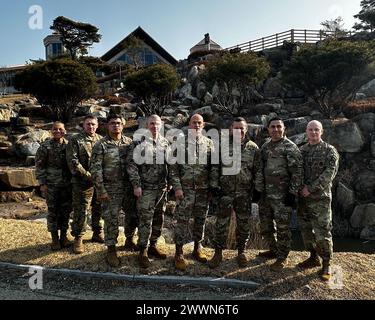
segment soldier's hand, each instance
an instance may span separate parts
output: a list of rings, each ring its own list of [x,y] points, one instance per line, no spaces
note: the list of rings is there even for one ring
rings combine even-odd
[[[136,189],[135,187],[133,191],[135,196],[136,197],[138,198],[142,196],[142,188],[140,187],[137,187]]]
[[[103,193],[103,194],[98,195],[98,200],[101,202],[109,201],[110,199],[109,195],[107,193]]]
[[[40,186],[40,190],[43,196],[45,196],[47,194],[48,190],[48,188],[46,184],[44,184]]]
[[[175,191],[175,196],[176,200],[180,200],[183,199],[184,195],[182,189],[179,189]]]
[[[307,197],[311,194],[310,193],[308,189],[307,186],[303,186],[305,187],[300,191],[300,193],[303,197]]]

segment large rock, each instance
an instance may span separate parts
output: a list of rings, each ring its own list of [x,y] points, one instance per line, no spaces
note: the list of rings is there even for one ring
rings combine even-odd
[[[180,98],[184,98],[190,96],[191,96],[192,92],[192,85],[190,83],[186,83],[180,90],[179,88],[179,96]]]
[[[370,147],[371,156],[375,158],[375,134],[374,132],[371,136],[371,140]]]
[[[37,181],[34,168],[10,168],[9,167],[0,169],[0,182],[1,188],[6,190],[21,189],[27,189],[33,187],[35,187],[39,185]]]
[[[199,82],[196,89],[196,96],[198,99],[202,99],[206,96],[205,95],[207,92],[206,84],[203,82]]]
[[[198,77],[199,73],[198,68],[197,66],[193,66],[190,70],[188,74],[188,78],[187,76],[189,82],[193,83]]]
[[[336,147],[339,152],[357,153],[361,151],[365,143],[364,139],[360,130],[357,124],[350,121],[346,121],[338,124],[330,125],[327,121],[323,125],[324,130],[323,133],[323,139],[327,142],[331,144]]]
[[[281,97],[283,92],[283,88],[281,80],[280,81],[279,77],[271,77],[266,80],[266,81],[263,88],[263,93],[265,98],[268,98]]]
[[[288,137],[288,138],[298,146],[300,146],[306,143],[307,143],[307,138],[306,133],[300,133],[302,134],[298,134]]]
[[[358,200],[362,200],[369,201],[367,200],[375,201],[375,172],[372,170],[364,170],[359,172],[356,176],[354,180],[353,186],[356,193],[356,198],[360,199]]]
[[[336,207],[341,214],[342,212],[342,216],[346,217],[346,218],[350,216],[352,214],[355,203],[355,195],[354,191],[344,185],[343,183],[339,182],[336,191],[336,195],[335,199],[336,203]]]
[[[40,145],[40,143],[51,137],[50,132],[45,130],[39,129],[36,130],[31,132],[23,135],[18,136],[18,137],[14,144],[14,148],[16,153],[20,156],[26,157],[27,156],[35,156],[38,149]]]
[[[366,240],[375,240],[375,225],[371,226],[367,226],[364,228],[362,230],[360,234],[360,238]]]
[[[211,106],[206,106],[198,109],[194,110],[194,112],[192,112],[192,116],[194,114],[198,114],[202,115],[203,118],[204,116],[205,121],[209,121],[213,120],[214,116],[214,112],[212,110]]]
[[[360,129],[364,138],[365,138],[366,142],[367,142],[371,141],[369,140],[371,136],[375,131],[375,114],[373,113],[363,113],[365,114],[360,114],[352,118],[351,121],[356,123]]]
[[[263,104],[258,104],[254,106],[252,106],[249,110],[251,114],[256,115],[265,115],[270,113],[271,112],[276,112],[276,113],[280,111],[282,107],[282,105],[277,103],[261,103]]]
[[[9,122],[11,117],[16,117],[17,115],[12,109],[11,107],[4,105],[0,105],[0,121],[2,121]]]
[[[373,79],[361,87],[357,92],[358,93],[360,93],[364,95],[368,98],[371,97],[375,97],[375,79]]]
[[[308,123],[311,119],[311,117],[306,116],[308,117],[303,117],[291,118],[284,120],[285,128],[286,126],[286,132],[287,136],[292,135],[300,134],[305,132]]]
[[[356,230],[361,230],[366,227],[374,226],[375,224],[375,203],[370,203],[368,204],[360,205],[356,206],[352,215],[350,219],[350,223],[352,227]]]

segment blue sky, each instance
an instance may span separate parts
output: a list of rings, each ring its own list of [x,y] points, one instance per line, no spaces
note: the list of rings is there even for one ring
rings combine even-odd
[[[355,21],[353,15],[360,11],[360,0],[197,0],[150,0],[146,1],[134,0],[107,0],[103,1],[87,0],[0,0],[0,28],[1,32],[0,51],[0,66],[22,64],[31,59],[45,58],[43,42],[43,38],[51,33],[50,26],[57,16],[62,15],[74,20],[93,24],[98,27],[103,39],[90,50],[89,55],[101,56],[136,28],[140,26],[171,54],[178,60],[188,57],[190,48],[202,39],[205,33],[210,33],[211,38],[225,48],[234,45],[291,29],[319,29],[322,21],[342,16],[347,29],[351,29]],[[28,11],[34,4],[42,7],[42,14]],[[34,28],[30,28],[30,22],[34,22]],[[43,21],[33,19],[41,16]]]

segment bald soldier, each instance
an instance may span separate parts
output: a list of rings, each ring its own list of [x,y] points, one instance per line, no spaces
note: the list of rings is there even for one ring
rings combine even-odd
[[[138,237],[138,246],[140,250],[139,257],[139,264],[141,268],[147,268],[151,265],[150,256],[160,259],[166,259],[166,254],[156,245],[158,239],[161,235],[164,217],[164,213],[166,209],[168,168],[166,158],[170,152],[169,141],[160,135],[162,124],[161,118],[157,115],[151,115],[147,120],[148,133],[142,141],[133,142],[132,148],[127,157],[127,170],[134,194],[137,199],[137,207],[139,218]],[[139,163],[136,158],[135,148],[147,152],[151,152],[152,158],[151,163]],[[161,154],[165,156],[164,160],[160,163],[157,158]]]
[[[66,131],[63,122],[55,121],[52,126],[52,139],[47,140],[41,144],[36,153],[36,176],[40,184],[40,189],[42,193],[46,198],[48,208],[47,225],[48,230],[51,234],[52,239],[51,250],[58,250],[71,244],[67,237],[67,232],[69,225],[69,217],[72,209],[71,204],[71,183],[70,185],[71,175],[66,160],[66,149],[68,142],[65,138]],[[58,233],[60,229],[60,238]]]
[[[210,188],[218,189],[218,167],[211,164],[211,156],[214,151],[213,141],[203,135],[202,131],[205,125],[203,117],[198,114],[194,114],[189,121],[189,135],[185,139],[186,150],[191,150],[185,153],[193,157],[189,161],[185,157],[185,162],[171,165],[171,181],[174,189],[177,204],[176,211],[177,224],[175,230],[175,242],[176,246],[175,259],[175,268],[182,271],[187,268],[187,262],[183,256],[183,246],[188,240],[188,226],[190,217],[194,217],[193,234],[194,245],[193,256],[195,260],[204,263],[208,262],[201,243],[203,240],[205,223],[208,211],[209,193]],[[207,156],[205,164],[199,161],[202,156]]]
[[[338,170],[339,160],[339,154],[335,148],[321,139],[323,132],[322,124],[318,121],[314,120],[307,124],[306,131],[308,142],[300,148],[303,157],[304,171],[304,185],[299,194],[298,221],[306,250],[310,251],[310,257],[306,260],[298,264],[299,268],[306,269],[321,266],[319,256],[322,258],[323,264],[320,276],[323,280],[328,281],[331,277],[331,272],[330,263],[333,255],[332,228],[332,214],[331,207],[332,195],[331,190],[332,186],[332,182]]]

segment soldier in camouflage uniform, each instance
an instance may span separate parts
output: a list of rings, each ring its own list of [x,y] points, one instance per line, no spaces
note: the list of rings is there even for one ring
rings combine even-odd
[[[140,250],[139,259],[139,263],[142,268],[148,268],[151,263],[148,256],[152,256],[159,259],[165,259],[167,255],[156,246],[157,241],[161,234],[166,206],[167,184],[168,170],[166,158],[170,152],[169,142],[159,134],[162,124],[160,117],[156,115],[151,115],[147,120],[147,127],[149,131],[143,137],[143,141],[138,141],[133,143],[133,147],[128,157],[127,171],[134,190],[134,194],[137,198],[137,209],[139,217],[138,240],[138,246]],[[148,152],[152,155],[152,163],[141,163],[134,152],[134,148]],[[165,159],[158,165],[157,154],[161,154],[165,155]]]
[[[331,206],[332,196],[331,192],[332,182],[338,170],[339,159],[339,155],[335,148],[321,139],[323,131],[322,124],[318,121],[314,120],[308,123],[306,131],[308,143],[300,147],[303,158],[304,164],[304,186],[300,193],[298,212],[298,220],[304,243],[306,250],[310,251],[310,257],[297,265],[303,269],[316,267],[321,265],[318,255],[322,256],[323,262],[323,267],[320,273],[322,279],[327,281],[331,278],[330,262],[333,256],[332,229],[332,215]]]
[[[73,246],[73,252],[79,254],[84,252],[82,238],[86,230],[87,216],[91,205],[92,227],[93,233],[92,242],[104,243],[104,239],[102,233],[102,227],[100,224],[101,215],[100,204],[96,196],[89,168],[93,145],[102,137],[96,133],[98,126],[98,121],[95,116],[89,115],[84,118],[83,125],[83,132],[76,135],[71,138],[67,147],[67,162],[72,175],[73,207],[73,220],[71,226],[71,233],[75,238]]]
[[[108,131],[108,135],[97,142],[94,146],[91,159],[90,170],[99,201],[102,203],[102,214],[104,221],[104,232],[105,244],[108,248],[107,255],[107,261],[111,267],[116,267],[120,265],[120,261],[117,256],[116,247],[119,230],[119,214],[121,210],[126,202],[131,202],[131,198],[125,199],[129,194],[129,182],[124,160],[129,150],[132,140],[122,134],[124,124],[124,120],[121,116],[114,114],[110,114],[107,119]],[[131,240],[136,226],[136,213],[125,208],[125,236]]]
[[[285,265],[291,246],[291,233],[289,227],[292,209],[295,205],[295,201],[302,184],[303,167],[301,154],[297,146],[291,141],[285,137],[285,127],[283,121],[278,118],[272,118],[268,123],[268,132],[271,138],[270,140],[264,143],[261,149],[261,160],[264,179],[264,195],[259,208],[261,224],[261,232],[263,237],[269,245],[269,251],[260,253],[259,256],[267,258],[278,258],[271,266],[271,270],[276,271],[282,270]]]
[[[215,249],[215,253],[212,259],[208,262],[210,268],[217,268],[223,259],[222,252],[226,243],[232,210],[234,210],[236,215],[236,238],[238,253],[237,262],[240,267],[245,267],[247,263],[247,259],[245,254],[245,250],[249,235],[250,230],[249,219],[251,212],[251,203],[254,186],[254,180],[258,180],[261,185],[263,179],[260,167],[260,154],[258,146],[252,141],[246,142],[245,138],[248,128],[246,120],[240,117],[233,120],[231,127],[231,133],[233,137],[233,130],[240,130],[240,135],[236,135],[230,140],[227,152],[233,158],[233,143],[237,143],[241,145],[240,154],[237,156],[241,158],[240,171],[236,174],[225,174],[223,168],[229,166],[220,161],[219,195],[220,197],[215,227],[215,237],[213,243]],[[221,148],[225,147],[222,141]]]
[[[60,122],[54,122],[52,126],[52,134],[53,138],[43,142],[37,151],[36,156],[36,176],[40,184],[40,188],[42,193],[46,199],[48,208],[47,225],[48,230],[51,234],[52,240],[51,246],[52,250],[58,250],[71,244],[67,238],[67,232],[69,225],[69,218],[71,210],[71,187],[70,183],[71,177],[69,169],[66,162],[66,149],[68,142],[64,137],[66,133],[64,124]],[[57,231],[60,230],[60,239]]]
[[[191,117],[189,124],[189,136],[186,140],[187,145],[186,150],[193,150],[193,162],[177,163],[170,166],[172,184],[175,191],[176,203],[177,201],[176,213],[177,223],[175,231],[175,242],[176,246],[175,261],[175,268],[184,271],[187,267],[187,263],[183,256],[183,245],[188,241],[188,226],[190,217],[194,218],[193,236],[194,244],[193,257],[198,261],[203,263],[207,262],[207,258],[204,252],[201,243],[204,236],[204,227],[208,211],[209,195],[209,188],[218,188],[218,166],[211,164],[211,155],[214,150],[214,146],[212,140],[202,135],[202,131],[204,127],[204,122],[201,115],[196,114]],[[199,154],[207,154],[207,164],[199,163]]]

